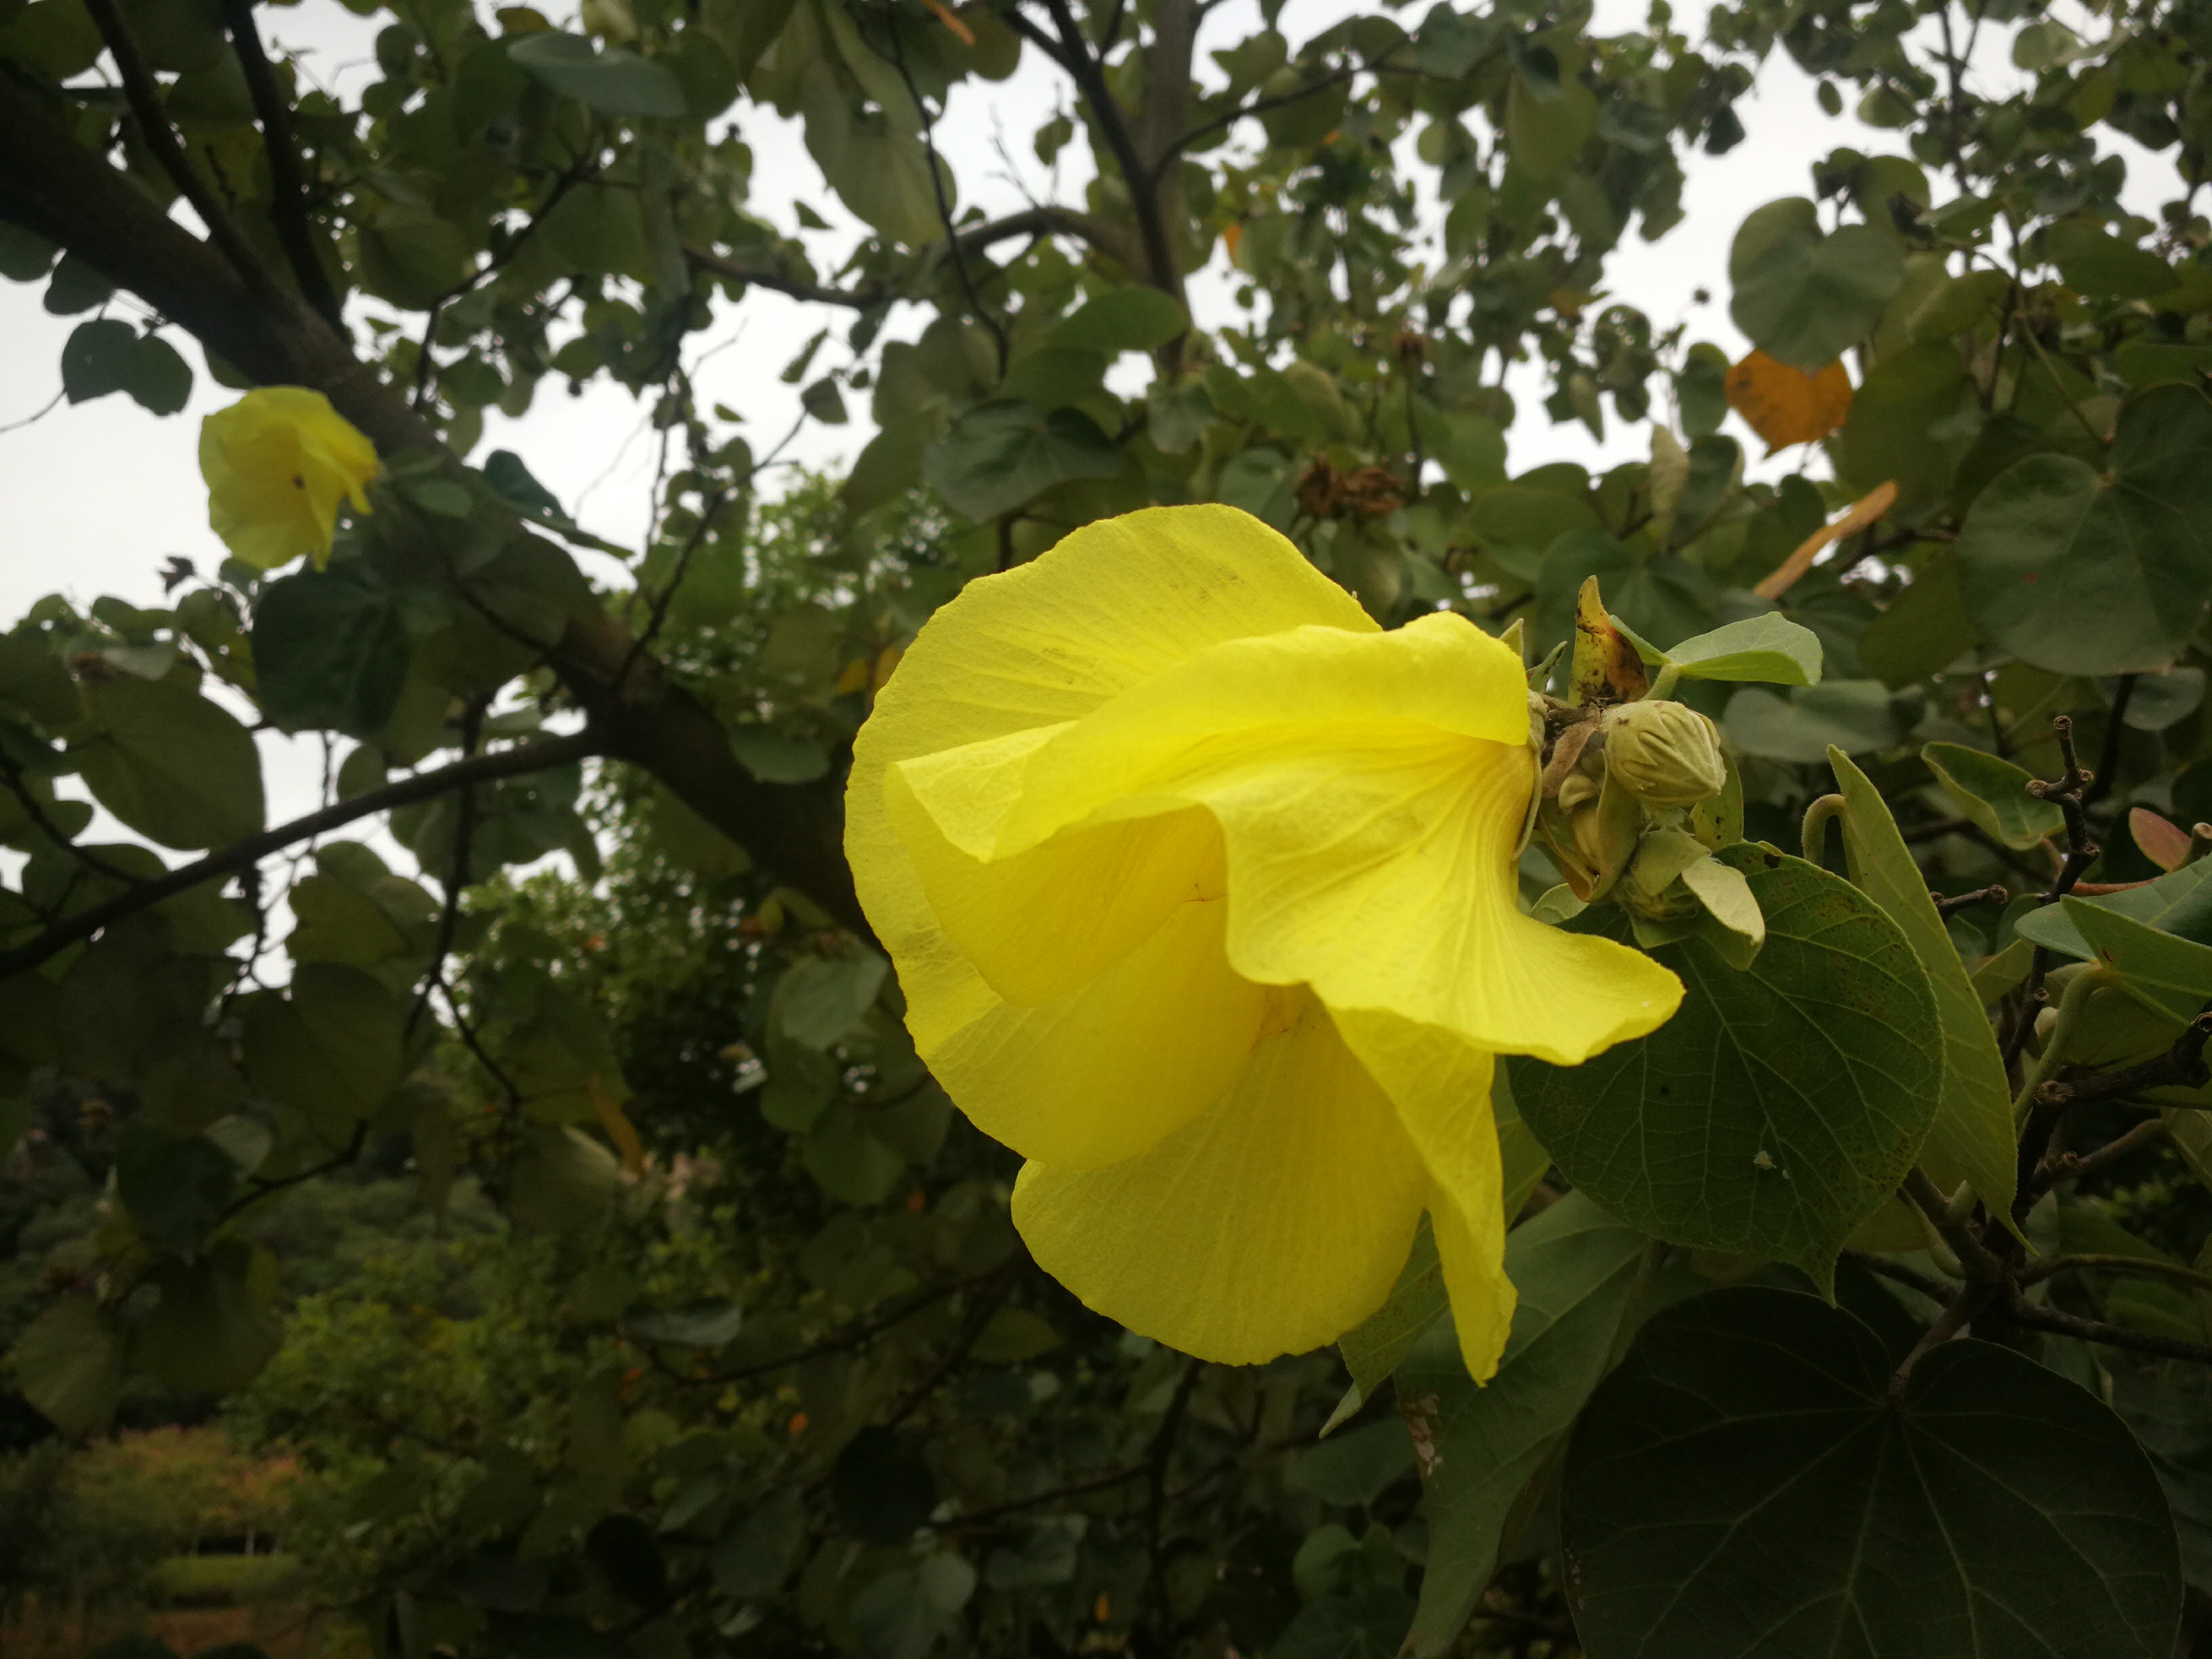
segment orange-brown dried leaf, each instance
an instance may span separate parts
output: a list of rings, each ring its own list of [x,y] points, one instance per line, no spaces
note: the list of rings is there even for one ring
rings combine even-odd
[[[1769,453],[1792,445],[1818,441],[1841,426],[1848,412],[1853,389],[1840,359],[1811,375],[1755,349],[1730,368],[1724,383],[1726,401],[1769,446]]]

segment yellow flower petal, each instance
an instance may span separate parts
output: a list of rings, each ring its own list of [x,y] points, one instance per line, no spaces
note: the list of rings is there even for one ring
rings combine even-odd
[[[1109,968],[1055,1001],[1031,1007],[1003,1003],[942,1036],[916,1036],[917,1050],[971,1121],[1024,1155],[1069,1170],[1090,1170],[1144,1152],[1216,1102],[1244,1070],[1261,1035],[1268,992],[1232,972],[1223,948],[1225,902],[1218,899],[1181,904],[1152,935]]]
[[[906,786],[901,769],[892,769],[889,783],[890,815],[939,926],[997,994],[1012,1002],[1035,1006],[1060,998],[1106,969],[1152,934],[1180,904],[1218,896],[1224,891],[1221,833],[1210,815],[1195,809],[1071,830],[1024,854],[986,865],[949,844]]]
[[[1517,1296],[1503,1267],[1508,1218],[1503,1213],[1502,1161],[1491,1099],[1495,1057],[1441,1029],[1370,1012],[1339,1013],[1335,1021],[1346,1043],[1394,1103],[1400,1124],[1416,1148],[1431,1179],[1428,1205],[1462,1352],[1470,1375],[1480,1382],[1494,1374],[1509,1336]]]
[[[305,552],[321,561],[331,546],[338,507],[348,500],[361,512],[369,508],[365,486],[380,469],[373,443],[334,410],[324,394],[297,386],[271,386],[252,391],[238,403],[204,419],[198,456],[210,493],[210,522],[239,560],[264,569],[275,568]]]
[[[1475,1046],[1568,1064],[1662,1024],[1680,1000],[1680,981],[1646,956],[1610,941],[1561,933],[1521,914],[1512,866],[1534,777],[1520,670],[1510,650],[1457,617],[1434,614],[1389,635],[1364,636],[1314,628],[1216,646],[1103,705],[1090,717],[927,755],[901,765],[898,777],[947,842],[978,860],[1007,860],[1068,830],[1198,804],[1220,823],[1227,853],[1231,961],[1243,975],[1266,984],[1310,984],[1331,1010],[1379,1009],[1448,1030]]]
[[[1277,770],[1302,755],[1412,748],[1432,757],[1458,747],[1439,738],[1527,745],[1526,682],[1511,650],[1456,615],[1433,612],[1389,634],[1358,634],[1316,625],[1218,644],[1158,673],[1079,720],[927,753],[903,763],[901,772],[951,843],[982,860],[1005,858],[1102,811],[1127,817],[1166,809],[1255,770]]]
[[[1283,1029],[1263,1040],[1230,1093],[1199,1118],[1146,1154],[1097,1171],[1070,1171],[1034,1163],[1025,1167],[1014,1194],[1014,1221],[1037,1261],[1093,1310],[1183,1352],[1220,1363],[1249,1364],[1315,1348],[1335,1339],[1382,1304],[1405,1261],[1430,1183],[1388,1102],[1338,1037],[1325,1011],[1308,995],[1279,997]]]
[[[884,774],[897,762],[1077,718],[1211,644],[1312,623],[1373,635],[1376,624],[1281,536],[1236,509],[1209,506],[1147,510],[1085,526],[1033,562],[969,586],[935,614],[900,660],[857,739],[846,799],[846,849],[863,907],[895,963],[915,1030],[948,1033],[992,1012],[1000,1000],[939,927],[915,866],[890,822]]]

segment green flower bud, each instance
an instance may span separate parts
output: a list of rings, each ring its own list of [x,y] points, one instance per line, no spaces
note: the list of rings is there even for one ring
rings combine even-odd
[[[1688,807],[1721,794],[1728,775],[1713,721],[1684,704],[1669,701],[1649,700],[1612,707],[1603,716],[1604,750],[1610,776],[1646,806],[1668,808]]]

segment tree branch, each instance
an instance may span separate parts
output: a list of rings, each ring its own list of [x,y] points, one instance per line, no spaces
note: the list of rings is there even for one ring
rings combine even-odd
[[[2212,1291],[2212,1275],[2159,1259],[2108,1254],[2079,1254],[2045,1257],[2021,1268],[2016,1280],[2022,1287],[2064,1271],[2103,1272],[2122,1275],[2162,1279],[2203,1291]]]
[[[1056,234],[1071,236],[1134,270],[1141,264],[1141,251],[1121,228],[1091,215],[1061,206],[1049,205],[1029,209],[1000,219],[965,228],[933,249],[972,252],[1016,238]],[[694,269],[810,302],[866,311],[903,298],[903,290],[885,283],[845,289],[791,276],[776,270],[753,267],[708,250],[686,246],[684,257]]]
[[[2212,1079],[2212,1066],[2208,1066],[2203,1053],[2212,1038],[2212,1012],[2200,1012],[2184,1028],[2166,1053],[2136,1064],[2075,1080],[2046,1082],[2037,1092],[2036,1104],[2063,1110],[2102,1101],[2126,1098],[2157,1087],[2200,1087]]]
[[[127,102],[149,150],[199,217],[238,277],[258,287],[268,284],[267,274],[226,208],[191,163],[167,117],[158,83],[112,0],[86,0],[87,9],[117,66]]]
[[[2016,1325],[2151,1355],[2212,1365],[2212,1346],[2189,1340],[2158,1335],[2067,1314],[2031,1303],[2014,1293],[2002,1306],[2003,1317]]]
[[[1181,279],[1161,216],[1159,197],[1146,160],[1137,148],[1125,113],[1105,80],[1103,69],[1065,0],[1041,0],[1060,34],[1063,61],[1084,96],[1121,173],[1131,200],[1146,257],[1148,277],[1152,286],[1179,298],[1182,291]]]
[[[1291,91],[1251,100],[1217,117],[1197,125],[1167,142],[1158,153],[1153,165],[1155,176],[1164,173],[1168,167],[1194,143],[1214,131],[1230,128],[1241,120],[1304,100],[1332,86],[1351,81],[1365,69],[1380,70],[1383,65],[1362,64],[1334,71]]]
[[[866,311],[890,302],[890,290],[878,286],[846,290],[793,277],[774,270],[745,266],[728,258],[687,245],[684,250],[686,261],[694,270],[703,270],[729,280],[779,293],[805,302],[832,305]]]
[[[587,726],[583,732],[538,740],[415,775],[264,831],[139,884],[112,899],[64,919],[27,944],[0,954],[0,981],[34,968],[72,944],[88,939],[114,922],[210,881],[238,872],[287,846],[367,817],[434,797],[448,791],[557,766],[601,752],[602,736]]]
[[[304,298],[334,329],[343,326],[339,304],[315,251],[308,217],[309,197],[292,135],[289,107],[259,35],[252,11],[252,0],[222,0],[222,9],[262,132],[273,189],[270,216],[275,233]]]
[[[64,248],[173,321],[255,382],[318,389],[386,456],[412,449],[452,459],[435,429],[351,349],[351,343],[296,297],[265,281],[258,289],[97,154],[77,144],[53,112],[21,84],[0,76],[0,215]],[[842,811],[836,781],[818,786],[763,785],[738,763],[720,720],[649,657],[633,661],[628,631],[604,616],[571,619],[548,659],[615,755],[644,767],[686,804],[864,937],[868,931],[842,856]]]

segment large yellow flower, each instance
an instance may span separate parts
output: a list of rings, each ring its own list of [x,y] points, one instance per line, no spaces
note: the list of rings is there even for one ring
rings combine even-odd
[[[319,568],[331,550],[339,503],[349,498],[356,511],[368,511],[365,486],[380,469],[372,441],[336,411],[323,393],[296,386],[271,386],[251,391],[237,404],[205,417],[198,456],[210,493],[210,524],[239,560],[264,570],[278,568],[303,553],[313,553]]]
[[[847,849],[865,908],[896,964],[917,1049],[967,1115],[1029,1159],[1014,1193],[1014,1219],[1037,1261],[1093,1308],[1178,1349],[1223,1363],[1253,1363],[1328,1343],[1386,1298],[1425,1209],[1431,1214],[1466,1361],[1478,1378],[1493,1371],[1510,1323],[1498,1148],[1489,1102],[1494,1054],[1521,1052],[1568,1064],[1658,1026],[1680,999],[1674,976],[1632,950],[1540,925],[1517,907],[1515,855],[1535,779],[1522,667],[1511,650],[1457,616],[1435,613],[1386,633],[1281,537],[1234,508],[1153,508],[1083,528],[1031,564],[972,583],[921,630],[860,732],[848,797]]]

